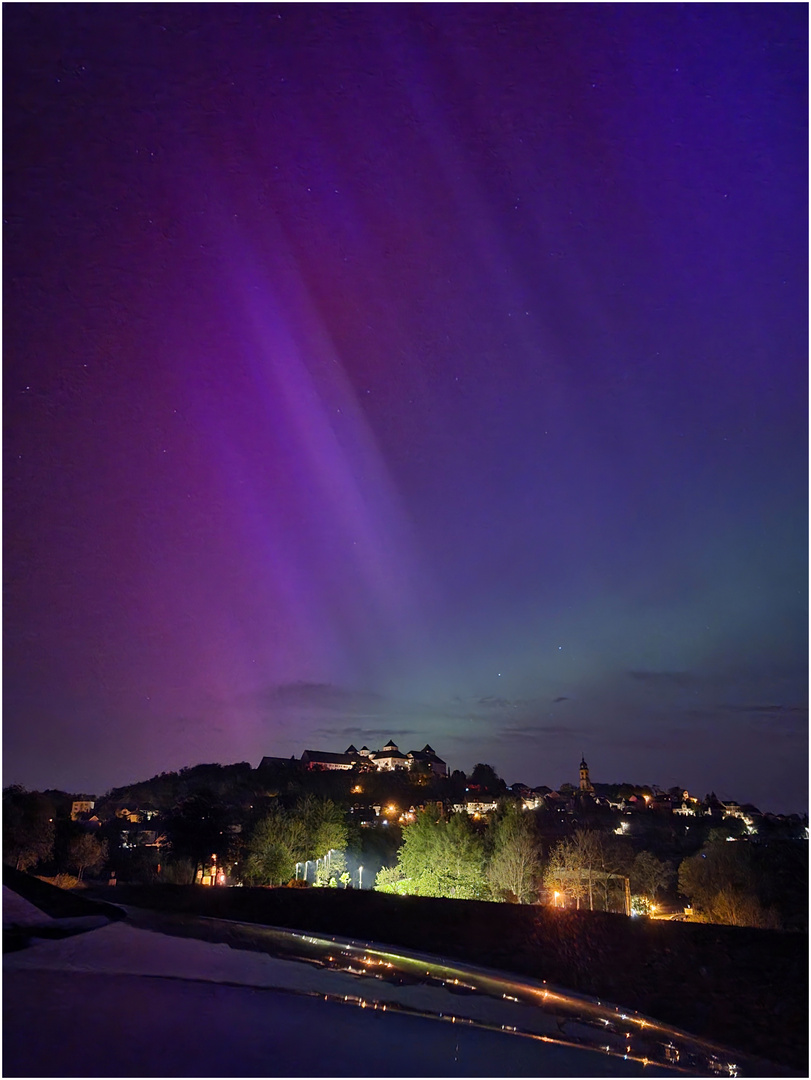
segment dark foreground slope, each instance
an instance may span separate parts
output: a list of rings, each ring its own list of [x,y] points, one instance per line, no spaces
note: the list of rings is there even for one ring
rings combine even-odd
[[[214,888],[195,886],[121,886],[98,894],[122,904],[180,915],[201,915],[339,935],[457,958],[465,962],[521,973],[629,1007],[713,1041],[805,1071],[808,1057],[808,935],[693,924],[658,922],[615,915],[505,904],[396,896],[350,890]],[[183,932],[182,920],[174,920],[174,932]]]

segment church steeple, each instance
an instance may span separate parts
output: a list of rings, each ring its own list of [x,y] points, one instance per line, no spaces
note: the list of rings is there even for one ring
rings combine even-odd
[[[579,786],[581,791],[590,792],[594,790],[589,778],[589,771],[588,766],[583,755],[579,768],[580,779]]]

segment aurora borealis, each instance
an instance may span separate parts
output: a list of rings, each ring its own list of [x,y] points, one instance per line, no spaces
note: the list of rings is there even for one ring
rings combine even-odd
[[[489,761],[508,782],[573,782],[583,753],[596,781],[676,784],[780,811],[807,811],[808,363],[807,7],[800,4],[9,5],[4,8],[5,172],[5,605],[4,782],[94,792],[201,761],[230,762],[395,740],[404,750],[430,743],[453,769]]]

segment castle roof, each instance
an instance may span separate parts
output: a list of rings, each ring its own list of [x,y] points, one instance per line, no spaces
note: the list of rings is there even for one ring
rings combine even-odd
[[[407,760],[406,755],[400,752],[395,746],[393,750],[390,750],[387,746],[380,751],[369,755],[374,759],[398,759]]]
[[[301,760],[305,763],[352,765],[357,759],[357,755],[326,752],[311,750],[305,750]]]
[[[447,764],[430,749],[427,751],[409,751],[408,756],[411,759],[415,761],[421,761],[443,765]]]

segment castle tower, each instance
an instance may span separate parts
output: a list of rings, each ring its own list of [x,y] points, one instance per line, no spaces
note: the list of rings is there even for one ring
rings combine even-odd
[[[580,780],[579,785],[580,790],[584,792],[591,792],[594,790],[589,778],[589,769],[584,757],[582,757],[579,769]]]

